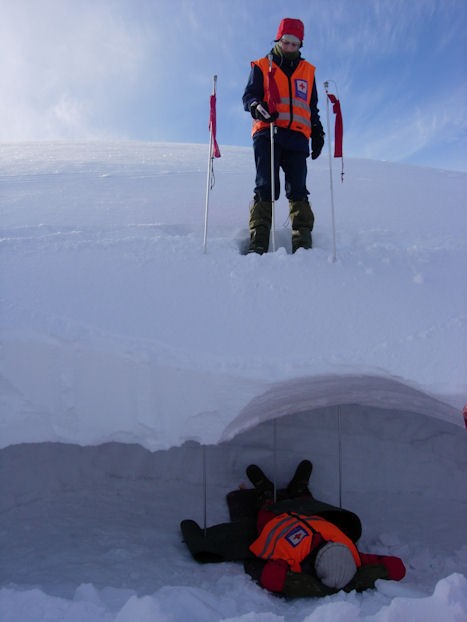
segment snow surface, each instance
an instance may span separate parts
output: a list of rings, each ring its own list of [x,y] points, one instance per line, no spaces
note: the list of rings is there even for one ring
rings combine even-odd
[[[194,145],[131,143],[33,143],[0,146],[2,347],[0,405],[1,523],[0,620],[43,622],[51,620],[174,621],[311,622],[315,620],[467,620],[466,437],[461,411],[466,399],[466,291],[467,174],[349,159],[344,185],[334,173],[338,261],[333,262],[327,158],[310,163],[309,184],[316,221],[313,250],[291,254],[285,200],[277,202],[277,252],[262,256],[243,256],[254,173],[251,149],[223,148],[223,157],[215,162],[215,186],[210,195],[207,253],[203,252],[207,148]],[[401,555],[408,568],[407,578],[398,583],[380,581],[373,592],[287,602],[272,596],[252,583],[239,564],[197,565],[179,538],[178,522],[185,517],[212,524],[228,519],[223,495],[243,482],[245,466],[255,460],[284,484],[302,457],[313,460],[312,489],[318,498],[345,506],[361,515],[364,529],[360,550]],[[203,476],[207,479],[206,511],[204,507]]]

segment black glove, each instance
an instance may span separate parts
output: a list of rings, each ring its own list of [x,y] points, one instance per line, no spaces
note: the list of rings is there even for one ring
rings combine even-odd
[[[325,133],[321,124],[319,123],[312,126],[312,134],[311,138],[312,150],[312,159],[314,160],[318,158],[321,153],[322,149],[324,145],[324,141]]]
[[[267,103],[263,101],[261,102],[254,101],[250,106],[250,112],[253,119],[265,122],[266,123],[271,123],[275,121],[278,116],[278,112],[270,113],[269,111]]]
[[[358,592],[362,592],[368,589],[374,589],[376,580],[381,579],[389,580],[389,578],[387,569],[381,564],[371,564],[359,568],[353,578],[343,589],[347,592],[354,590]]]
[[[283,589],[283,594],[287,597],[291,598],[308,597],[324,597],[338,592],[337,589],[327,587],[315,576],[304,573],[298,573],[290,571],[287,574]]]

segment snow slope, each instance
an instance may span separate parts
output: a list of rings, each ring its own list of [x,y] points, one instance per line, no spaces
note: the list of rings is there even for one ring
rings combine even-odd
[[[314,249],[291,254],[285,200],[277,202],[277,252],[261,257],[243,255],[254,172],[250,149],[226,148],[215,166],[216,184],[210,196],[207,254],[202,252],[207,148],[193,145],[126,143],[33,143],[2,145],[0,155],[2,341],[0,451],[2,470],[2,536],[6,563],[1,571],[0,614],[1,620],[185,620],[188,610],[193,620],[291,620],[338,619],[399,620],[402,611],[417,619],[460,619],[467,614],[465,516],[466,439],[461,412],[466,398],[466,174],[366,161],[347,160],[344,185],[335,174],[337,261],[333,263],[327,160],[323,157],[310,165],[309,185],[315,214]],[[195,566],[180,540],[177,521],[189,516],[203,522],[203,460],[208,467],[208,524],[227,519],[223,493],[242,482],[245,465],[255,459],[285,482],[304,455],[314,461],[313,489],[317,497],[357,510],[365,524],[361,549],[402,555],[410,571],[402,584],[381,583],[372,593],[285,604],[258,589],[237,565]]]

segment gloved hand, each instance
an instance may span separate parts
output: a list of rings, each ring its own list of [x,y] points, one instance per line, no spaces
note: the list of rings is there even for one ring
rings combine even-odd
[[[268,560],[263,569],[260,579],[261,586],[270,591],[273,592],[281,593],[283,590],[289,566],[285,560],[278,559],[276,560]]]
[[[325,133],[321,124],[319,123],[312,126],[312,134],[311,138],[312,148],[312,159],[314,160],[318,158],[321,153],[322,149],[324,145],[324,141]]]
[[[386,579],[390,580],[399,581],[403,579],[406,573],[406,569],[404,564],[400,558],[393,556],[360,553],[360,555],[362,566],[373,564],[378,564],[382,566],[386,569],[388,575]]]
[[[327,587],[315,576],[303,572],[299,573],[289,571],[287,573],[282,592],[285,596],[290,598],[309,597],[324,597],[338,592],[337,589]]]
[[[253,119],[262,121],[266,123],[271,123],[275,121],[278,116],[278,112],[270,113],[269,111],[267,103],[263,101],[261,102],[254,101],[250,106],[250,112]]]

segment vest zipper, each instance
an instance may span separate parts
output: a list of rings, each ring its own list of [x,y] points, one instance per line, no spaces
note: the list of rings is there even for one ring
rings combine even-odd
[[[290,129],[293,121],[293,110],[292,89],[292,85],[291,76],[290,76],[286,74],[287,76],[289,87],[289,100],[290,120],[287,129]]]

